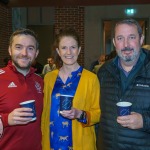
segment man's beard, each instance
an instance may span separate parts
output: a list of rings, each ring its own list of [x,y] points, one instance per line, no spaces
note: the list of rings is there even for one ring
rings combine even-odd
[[[120,51],[118,53],[119,56],[123,61],[127,62],[131,62],[135,60],[135,58],[136,60],[139,55],[139,53],[135,50],[134,49],[129,47],[126,47],[124,48]],[[133,51],[133,54],[131,55],[125,55],[127,56],[122,55],[122,51],[123,53],[125,51],[127,51],[125,52],[130,51],[128,52]]]
[[[29,70],[32,64],[31,60],[30,62],[27,62],[29,63],[25,66],[21,66],[18,62],[19,61],[17,61],[12,58],[12,61],[17,68],[23,70]]]

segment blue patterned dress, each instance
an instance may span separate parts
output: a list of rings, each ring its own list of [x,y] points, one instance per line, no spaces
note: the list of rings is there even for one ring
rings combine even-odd
[[[72,142],[72,120],[65,118],[59,114],[60,93],[61,94],[66,95],[70,95],[74,96],[80,79],[83,68],[81,67],[76,71],[71,73],[71,74],[68,78],[65,84],[63,82],[59,76],[57,78],[53,89],[52,96],[51,108],[50,119],[50,143],[51,149],[56,150],[72,150],[73,143]]]

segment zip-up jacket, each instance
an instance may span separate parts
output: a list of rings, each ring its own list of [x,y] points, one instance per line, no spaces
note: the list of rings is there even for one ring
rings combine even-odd
[[[13,66],[11,62],[9,62],[8,66],[4,68],[0,69],[0,114],[3,124],[4,128],[4,132],[1,138],[0,139],[0,150],[41,150],[41,130],[40,126],[41,120],[41,116],[43,105],[43,79],[39,76],[34,73],[34,69],[32,68],[31,68],[29,73],[25,76],[17,71],[15,67]],[[25,125],[18,125],[10,126],[8,123],[8,115],[15,109],[20,107],[19,103],[20,103],[28,100],[35,100],[36,110],[37,119],[36,120]]]
[[[146,57],[144,61],[144,63],[141,68],[136,75],[133,76],[129,85],[126,90],[122,92],[120,72],[119,68],[116,65],[113,60],[103,65],[100,69],[98,73],[98,77],[100,81],[101,91],[101,99],[100,103],[101,109],[101,115],[97,142],[97,146],[98,150],[150,150],[150,52],[146,50],[142,49],[143,53],[145,53]],[[143,118],[143,128],[139,129],[131,129],[123,127],[119,124],[118,124],[116,120],[117,118],[117,108],[116,103],[120,101],[127,101],[132,103],[132,112],[136,112],[141,114]]]

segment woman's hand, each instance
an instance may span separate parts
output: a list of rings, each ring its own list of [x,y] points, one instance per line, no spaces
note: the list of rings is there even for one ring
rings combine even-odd
[[[66,110],[60,111],[60,114],[64,117],[70,119],[75,119],[80,118],[81,114],[82,114],[82,110],[79,110],[75,108],[71,108],[71,110]]]

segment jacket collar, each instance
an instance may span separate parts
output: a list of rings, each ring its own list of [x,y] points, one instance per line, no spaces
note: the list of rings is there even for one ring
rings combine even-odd
[[[13,71],[14,72],[18,74],[24,75],[22,73],[18,72],[18,71],[14,65],[13,66],[11,59],[8,63],[7,67]],[[27,77],[31,75],[31,74],[35,74],[33,73],[37,70],[35,69],[32,67],[31,66],[29,73],[25,76]]]

